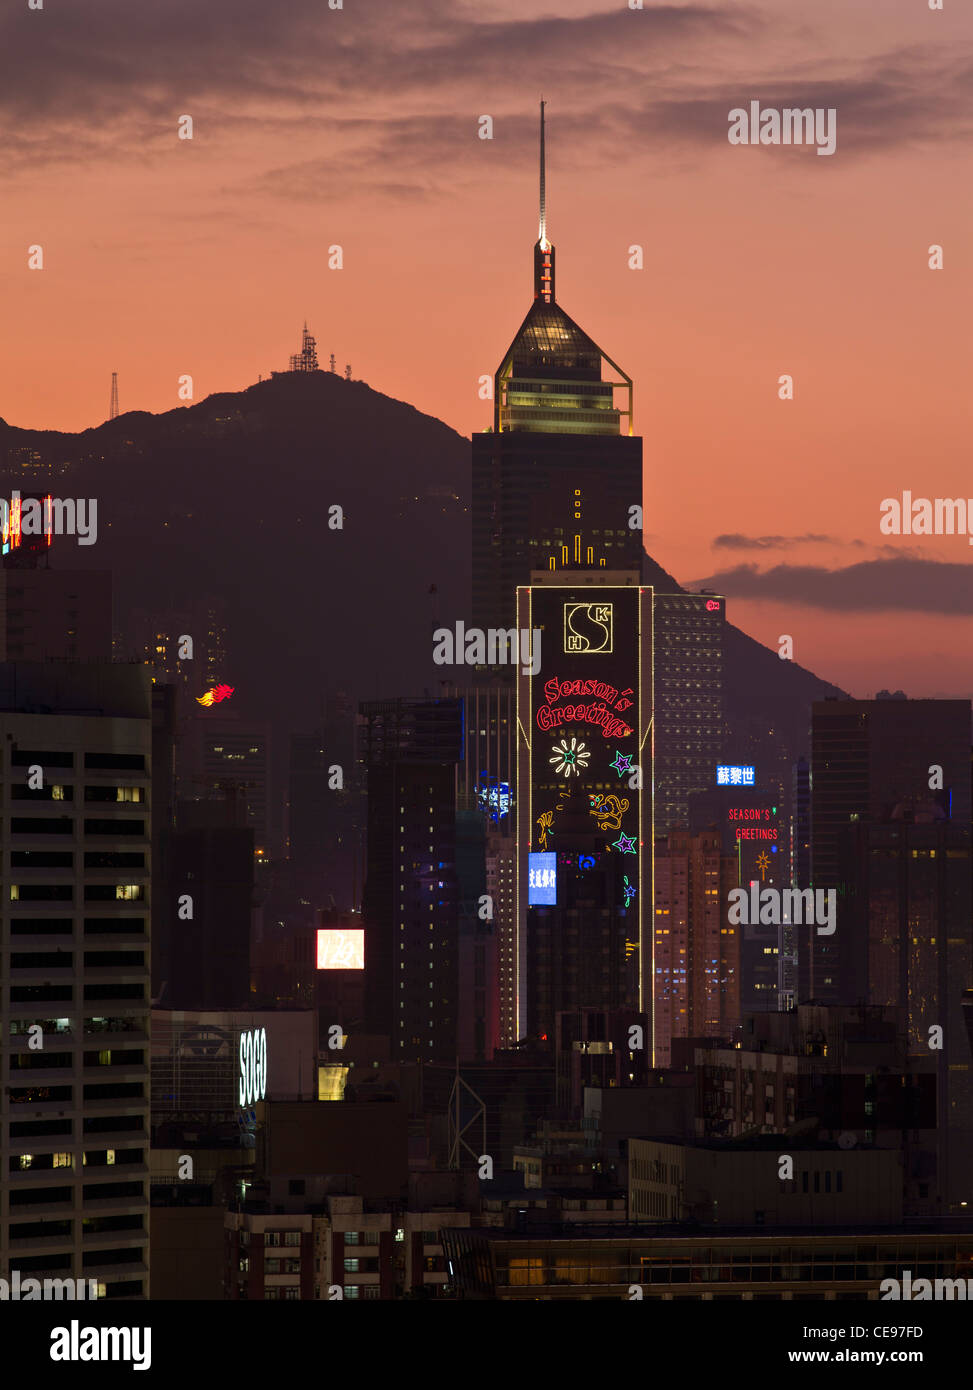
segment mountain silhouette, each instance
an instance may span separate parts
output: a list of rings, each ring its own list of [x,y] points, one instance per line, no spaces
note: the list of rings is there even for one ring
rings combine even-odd
[[[158,415],[133,411],[79,434],[20,429],[0,421],[2,487],[98,499],[98,540],[90,547],[54,538],[52,567],[112,570],[116,628],[135,653],[134,613],[142,609],[161,622],[194,599],[222,600],[228,623],[228,682],[234,686],[234,707],[244,715],[271,720],[278,738],[316,723],[324,692],[341,689],[362,700],[438,690],[443,677],[457,674],[432,664],[432,630],[470,614],[470,442],[438,420],[356,381],[319,371],[277,374],[269,380]],[[726,709],[730,743],[741,749],[769,737],[786,746],[787,757],[805,750],[810,701],[841,692],[727,624]],[[681,587],[646,554],[644,580],[674,593]]]

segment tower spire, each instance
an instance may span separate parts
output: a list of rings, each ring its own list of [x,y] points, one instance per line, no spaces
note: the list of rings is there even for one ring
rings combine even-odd
[[[540,103],[540,181],[539,185],[540,195],[539,203],[540,213],[539,241],[542,247],[546,249],[546,203],[545,164],[545,124],[544,113],[545,103],[543,98]]]
[[[534,251],[534,298],[549,304],[554,303],[554,248],[547,236],[546,201],[545,100],[540,101],[540,154],[539,207],[540,211],[539,238]]]

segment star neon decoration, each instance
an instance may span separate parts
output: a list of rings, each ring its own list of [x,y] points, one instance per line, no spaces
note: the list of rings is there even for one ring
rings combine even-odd
[[[620,777],[631,770],[631,755],[627,755],[619,751],[616,756],[616,758],[610,765],[613,769],[617,770]]]
[[[563,773],[568,780],[571,775],[579,775],[579,768],[586,768],[590,755],[584,743],[578,743],[576,739],[572,738],[569,746],[566,740],[562,739],[559,745],[554,745],[553,753],[549,761],[552,765],[557,764],[555,771],[559,774]]]
[[[621,853],[636,853],[634,838],[622,834],[617,841],[612,842],[613,847],[618,848]]]
[[[628,876],[624,874],[623,879],[623,889],[625,896],[625,906],[627,907],[632,898],[636,895],[636,890],[635,886],[629,883]]]

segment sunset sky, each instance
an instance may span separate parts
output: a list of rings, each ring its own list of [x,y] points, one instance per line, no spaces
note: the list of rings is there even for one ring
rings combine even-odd
[[[797,661],[860,696],[902,686],[911,696],[973,694],[973,550],[966,537],[883,537],[878,506],[886,496],[972,497],[973,7],[959,0],[931,12],[927,0],[775,0],[678,6],[610,0],[348,0],[336,11],[323,0],[87,0],[30,11],[22,0],[0,16],[2,383],[0,417],[20,427],[84,430],[107,417],[112,369],[118,371],[122,411],[174,409],[180,374],[193,375],[196,401],[286,367],[306,317],[324,365],[330,351],[360,379],[469,435],[492,420],[476,381],[494,371],[531,301],[532,246],[537,236],[537,115],[540,96],[548,102],[548,229],[557,250],[557,300],[635,378],[635,429],[644,439],[646,549],[683,584],[725,590],[730,620],[770,646],[789,633]],[[811,147],[739,147],[728,144],[728,111],[749,105],[837,108],[837,153],[823,158]],[[27,270],[27,246],[43,245],[44,271]],[[796,399],[779,401],[777,378],[792,373]],[[344,269],[328,271],[329,245],[343,247]],[[644,270],[628,269],[630,245],[644,247]],[[943,246],[944,270],[927,268],[930,245]],[[193,116],[194,139],[176,138],[181,115]],[[494,117],[494,140],[477,138],[482,114]]]

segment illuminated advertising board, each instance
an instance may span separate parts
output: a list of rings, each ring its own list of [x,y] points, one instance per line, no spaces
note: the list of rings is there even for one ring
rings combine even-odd
[[[718,765],[717,770],[717,785],[731,785],[753,787],[755,783],[755,768],[751,766],[740,766]]]
[[[266,1029],[241,1032],[239,1042],[239,1103],[241,1107],[250,1106],[265,1098],[268,1070]]]
[[[579,904],[596,900],[615,917],[625,939],[631,1007],[637,1007],[652,981],[652,590],[617,574],[598,584],[592,574],[563,571],[535,575],[533,585],[518,588],[518,627],[542,631],[541,669],[517,674],[518,774],[516,804],[518,859],[518,1010],[522,1035],[533,1030],[538,997],[532,989],[527,941],[534,928],[530,910],[556,906],[561,913],[579,911]],[[556,900],[546,898],[536,872],[547,855],[556,874]]]
[[[341,969],[360,970],[364,969],[364,929],[326,928],[317,930],[317,970],[336,970]]]
[[[528,860],[528,905],[556,905],[557,901],[556,883],[557,877],[557,855],[552,852],[529,853]]]

